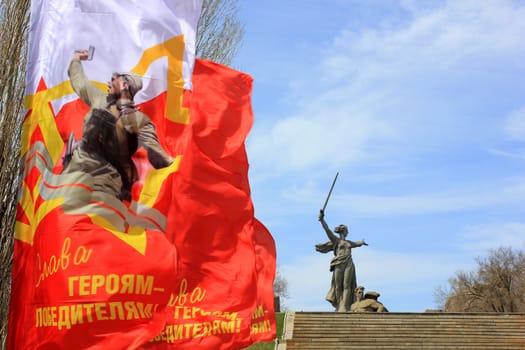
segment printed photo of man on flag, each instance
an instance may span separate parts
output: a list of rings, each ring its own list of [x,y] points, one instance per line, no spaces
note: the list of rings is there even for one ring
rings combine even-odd
[[[83,133],[81,141],[69,141],[64,160],[62,174],[69,174],[80,171],[92,176],[93,190],[103,192],[123,200],[131,201],[131,187],[138,178],[137,170],[131,158],[139,146],[146,150],[149,162],[156,169],[165,168],[173,163],[173,158],[169,156],[160,144],[153,124],[150,119],[136,108],[133,99],[136,94],[142,87],[142,77],[129,73],[114,73],[108,84],[108,93],[104,94],[88,81],[81,64],[81,60],[87,60],[90,53],[86,50],[76,51],[70,64],[68,72],[73,89],[76,93],[90,108],[83,122]],[[74,138],[74,134],[70,133],[70,139]]]

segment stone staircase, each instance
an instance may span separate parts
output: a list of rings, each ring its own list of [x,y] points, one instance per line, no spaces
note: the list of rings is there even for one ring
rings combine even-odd
[[[279,350],[312,349],[320,350],[341,349],[468,349],[474,350],[525,349],[525,314],[505,313],[442,313],[438,312],[418,313],[346,313],[324,312],[297,312],[286,314],[282,340],[275,347]]]

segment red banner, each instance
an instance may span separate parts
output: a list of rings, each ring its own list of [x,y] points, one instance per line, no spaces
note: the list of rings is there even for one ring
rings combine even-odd
[[[255,219],[254,226],[254,232],[256,252],[256,266],[258,279],[257,283],[258,303],[256,310],[252,315],[251,335],[254,342],[267,341],[271,341],[275,339],[276,333],[276,328],[274,304],[274,292],[273,288],[276,272],[276,250],[273,238],[267,228],[259,221]]]
[[[273,339],[275,335],[272,286],[275,273],[275,247],[270,234],[254,217],[248,178],[248,164],[244,143],[253,121],[250,99],[252,81],[250,76],[210,62],[197,60],[193,76],[193,91],[185,91],[183,108],[188,109],[189,123],[171,121],[165,117],[166,92],[139,105],[141,111],[151,119],[161,146],[174,158],[171,165],[157,169],[152,167],[149,151],[141,148],[132,156],[139,176],[131,188],[131,199],[122,201],[100,192],[90,176],[68,174],[63,163],[70,132],[82,134],[83,116],[89,109],[79,100],[74,100],[59,110],[50,122],[42,123],[42,109],[30,109],[25,122],[25,139],[30,145],[24,159],[24,175],[17,221],[8,344],[9,349],[63,348],[102,349],[195,349],[221,349],[242,348],[254,342]],[[51,141],[48,128],[54,128],[64,144],[61,157],[55,162],[49,152]],[[37,94],[49,93],[49,89],[41,82]]]
[[[240,348],[253,342],[263,340],[262,334],[273,339],[276,330],[271,325],[258,332],[258,337],[251,337],[252,316],[263,309],[263,315],[273,314],[273,305],[259,302],[259,276],[263,276],[260,285],[273,287],[273,278],[269,279],[275,272],[275,249],[272,242],[267,244],[270,253],[265,256],[269,263],[259,269],[263,273],[258,273],[256,230],[258,222],[254,217],[248,178],[248,163],[244,142],[253,122],[253,117],[250,100],[252,79],[247,75],[209,61],[196,60],[193,78],[193,91],[187,92],[185,101],[190,110],[191,124],[189,130],[191,137],[184,137],[189,143],[182,157],[181,165],[172,187],[174,202],[168,215],[168,231],[178,250],[179,288],[170,303],[171,317],[164,330],[146,348],[193,349],[197,346],[204,349],[223,349]],[[274,325],[275,317],[269,317]],[[273,304],[273,291],[270,297]]]
[[[130,0],[126,3],[98,0],[31,0],[30,40],[25,102],[27,113],[22,126],[22,181],[17,211],[7,349],[232,349],[274,337],[275,331],[271,290],[275,268],[275,247],[269,234],[254,217],[248,178],[248,163],[244,143],[253,122],[250,100],[252,79],[247,75],[207,61],[197,61],[194,69],[195,32],[201,4],[199,0]]]

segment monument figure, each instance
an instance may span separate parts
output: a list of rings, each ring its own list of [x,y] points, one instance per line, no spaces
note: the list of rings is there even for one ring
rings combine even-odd
[[[363,240],[354,242],[346,239],[348,232],[348,227],[345,225],[340,225],[334,228],[333,233],[324,219],[324,210],[320,209],[319,220],[329,239],[326,243],[317,244],[315,249],[319,252],[326,253],[333,250],[334,255],[330,263],[330,270],[332,274],[331,286],[325,299],[333,305],[337,312],[349,312],[355,298],[356,278],[355,266],[352,259],[351,252],[352,248],[360,247],[364,245],[369,245]]]
[[[356,300],[351,306],[350,311],[355,312],[388,312],[387,308],[380,302],[377,300],[380,294],[374,291],[369,291],[371,292],[364,293],[364,286],[358,286],[355,290]]]

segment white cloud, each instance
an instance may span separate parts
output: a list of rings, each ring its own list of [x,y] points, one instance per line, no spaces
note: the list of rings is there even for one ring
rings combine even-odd
[[[506,205],[512,207],[522,207],[525,203],[525,178],[517,177],[493,183],[480,185],[476,180],[468,184],[450,185],[446,188],[427,188],[409,194],[406,190],[402,190],[400,194],[355,194],[359,190],[355,188],[349,188],[346,194],[339,186],[336,194],[333,194],[330,200],[330,209],[337,212],[350,212],[352,216],[371,217],[379,217],[405,215],[415,215],[469,211],[502,207]],[[307,187],[286,188],[282,197],[288,201],[294,202],[296,206],[322,204],[320,199],[325,197],[326,193],[315,190],[313,185],[309,182]],[[328,190],[327,184],[322,190]],[[451,189],[454,185],[457,189]],[[371,193],[373,190],[367,189]]]
[[[509,1],[448,1],[445,6],[425,11],[414,11],[412,19],[403,26],[359,29],[347,28],[335,39],[332,47],[326,50],[326,58],[321,63],[322,70],[319,75],[327,82],[344,80],[359,87],[363,82],[374,83],[378,80],[387,84],[395,84],[399,78],[416,73],[423,79],[433,77],[435,73],[455,72],[489,63],[493,60],[516,60],[525,53],[525,43],[520,39],[525,29],[525,6],[515,6]]]
[[[488,251],[492,249],[496,249],[500,247],[511,247],[517,249],[521,249],[525,248],[525,223],[521,222],[507,222],[507,223],[471,225],[464,230],[462,247],[466,250],[474,252],[479,256],[483,256],[487,255]]]
[[[506,150],[495,148],[491,148],[487,151],[491,154],[498,156],[504,157],[510,159],[521,161],[525,161],[525,148],[519,148],[510,150]]]
[[[525,107],[514,111],[510,113],[505,122],[504,128],[508,136],[512,139],[520,141],[525,141]]]
[[[315,310],[320,311],[331,311],[331,308],[324,298],[328,289],[330,280],[328,268],[329,264],[329,260],[326,255],[317,254],[300,257],[298,256],[294,262],[286,264],[280,266],[280,271],[282,275],[288,283],[288,293],[290,298],[284,302],[291,309],[297,311],[311,311]]]
[[[346,164],[354,164],[380,157],[387,159],[424,151],[438,143],[459,143],[483,137],[484,133],[476,132],[483,127],[483,118],[471,114],[476,112],[474,104],[467,108],[470,114],[465,114],[465,107],[454,106],[460,96],[449,90],[459,89],[463,84],[470,89],[462,92],[468,97],[475,94],[479,86],[492,87],[490,72],[509,64],[519,64],[525,53],[525,43],[522,39],[525,28],[525,7],[510,1],[449,1],[443,7],[414,11],[411,20],[402,26],[343,30],[330,47],[324,49],[325,56],[317,66],[309,67],[300,80],[293,82],[288,98],[296,107],[294,115],[283,116],[270,128],[254,130],[248,146],[253,164],[274,174],[292,171],[302,171],[320,166],[340,167]],[[465,135],[464,127],[470,127],[472,132]],[[478,99],[477,105],[489,102]]]
[[[341,204],[352,212],[367,216],[402,215],[411,215],[465,211],[487,208],[515,203],[523,203],[524,199],[523,197],[524,191],[523,184],[514,187],[517,192],[513,192],[510,188],[494,190],[495,189],[482,189],[466,191],[459,193],[441,192],[411,195],[386,196],[376,195],[349,196],[346,198],[341,198]],[[345,205],[342,203],[351,203]]]
[[[284,169],[302,169],[321,164],[332,163],[342,164],[362,159],[366,151],[366,145],[372,134],[378,135],[384,127],[372,120],[354,115],[344,115],[332,108],[331,110],[306,112],[305,115],[279,120],[264,137],[258,138],[249,145],[250,155],[254,158],[262,159],[267,166],[272,165]]]

